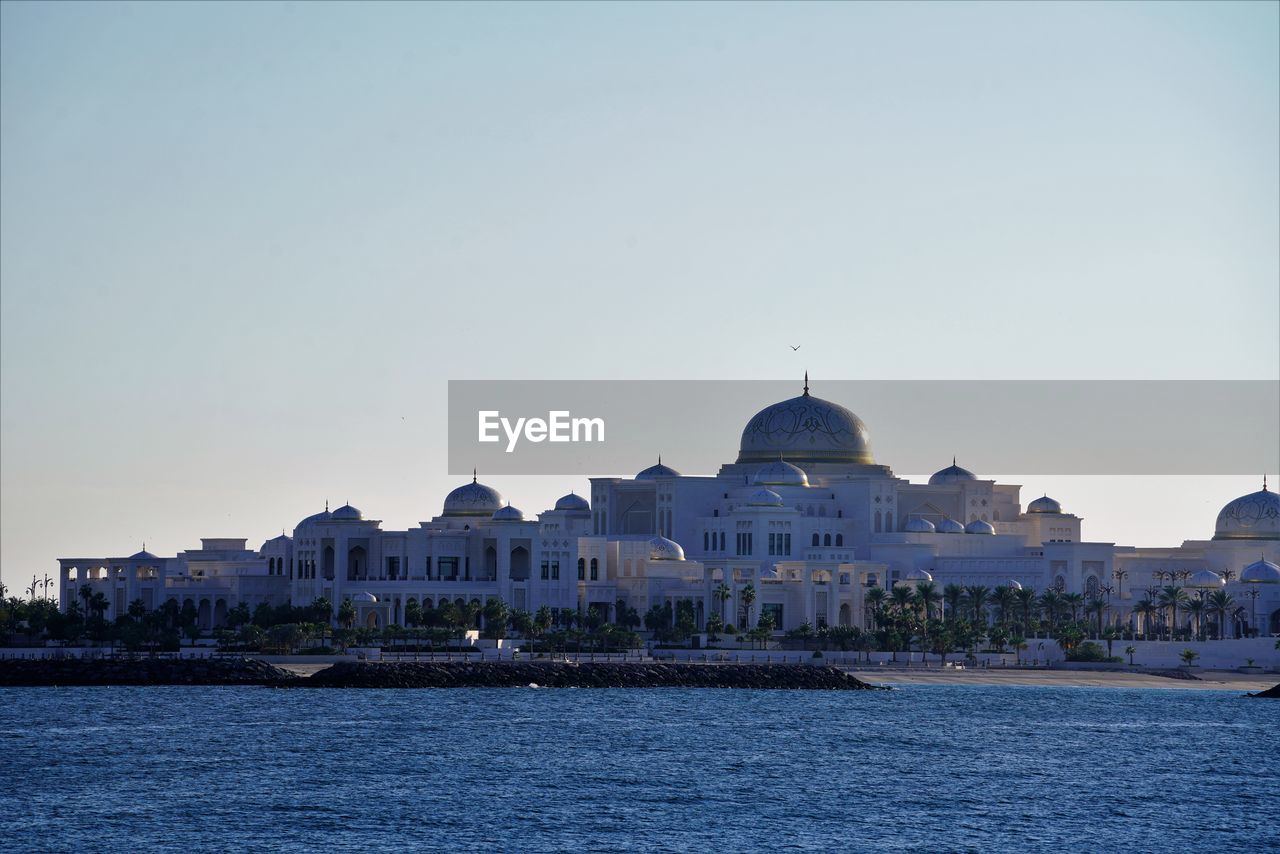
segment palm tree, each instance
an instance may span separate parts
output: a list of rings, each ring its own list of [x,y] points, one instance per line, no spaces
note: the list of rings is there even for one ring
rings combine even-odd
[[[892,589],[891,594],[891,599],[894,607],[899,616],[907,616],[912,609],[914,602],[914,593],[907,585],[899,584]]]
[[[1151,620],[1152,616],[1157,610],[1156,604],[1149,598],[1144,598],[1134,605],[1133,611],[1141,617],[1142,623],[1142,630],[1144,637],[1150,637],[1151,631]]]
[[[742,628],[747,628],[745,624],[750,622],[751,618],[751,608],[756,598],[756,591],[753,584],[747,584],[740,592],[739,597],[741,605],[745,615],[744,624]]]
[[[1224,590],[1218,590],[1210,593],[1207,600],[1210,612],[1218,614],[1218,631],[1219,639],[1227,639],[1227,614],[1235,604],[1233,596]]]
[[[1203,633],[1203,616],[1208,609],[1207,604],[1203,597],[1198,596],[1190,599],[1186,604],[1185,608],[1192,621],[1194,635],[1197,640],[1204,640]]]
[[[345,628],[351,628],[355,621],[357,613],[354,605],[350,599],[344,599],[338,609],[337,616],[338,622]]]
[[[882,588],[878,587],[873,587],[868,590],[864,598],[866,604],[871,612],[874,627],[879,629],[882,619],[884,604],[888,596],[887,592]]]
[[[1130,645],[1125,648],[1125,653],[1129,658],[1130,667],[1134,664],[1133,658],[1137,650],[1135,646]]]
[[[1052,588],[1045,591],[1039,598],[1039,604],[1049,624],[1050,632],[1056,630],[1058,618],[1064,607],[1062,595]]]
[[[987,617],[985,609],[990,597],[990,589],[980,585],[965,587],[965,592],[968,605],[971,610],[974,624],[984,628],[987,624]]]
[[[1080,612],[1085,603],[1085,598],[1081,593],[1074,593],[1063,594],[1062,599],[1064,606],[1070,613],[1072,622],[1078,621]]]
[[[1014,595],[1023,614],[1023,627],[1024,637],[1031,634],[1030,618],[1032,610],[1035,605],[1037,597],[1035,590],[1029,587],[1025,587],[1014,591]]]
[[[942,594],[938,591],[936,583],[931,581],[919,582],[916,586],[916,592],[923,606],[926,620],[932,619],[935,607],[941,603],[943,598]]]
[[[90,613],[90,601],[93,595],[93,589],[90,584],[85,583],[80,586],[78,593],[79,597],[84,600],[83,612],[87,617]]]
[[[1006,585],[1001,585],[994,588],[991,597],[999,612],[999,624],[1008,625],[1011,621],[1011,616],[1018,602],[1013,587]]]
[[[1167,586],[1160,592],[1159,599],[1161,607],[1168,608],[1170,612],[1169,639],[1173,640],[1173,634],[1177,626],[1178,609],[1189,602],[1185,589],[1174,586]]]
[[[1103,620],[1105,612],[1110,609],[1110,604],[1105,599],[1100,596],[1095,596],[1088,601],[1085,605],[1085,611],[1086,615],[1096,615],[1097,634],[1100,638],[1103,632]]]
[[[956,584],[947,584],[943,590],[943,598],[948,613],[953,620],[959,617],[960,604],[964,597],[964,588]]]
[[[732,598],[732,589],[722,580],[713,591],[713,598],[718,602],[721,620],[725,621],[724,606],[728,599]]]
[[[1117,596],[1121,599],[1123,599],[1123,581],[1129,574],[1128,570],[1117,568],[1111,573],[1117,582]]]
[[[505,631],[511,611],[500,597],[489,598],[483,607],[483,614],[486,632],[497,639],[505,636]]]

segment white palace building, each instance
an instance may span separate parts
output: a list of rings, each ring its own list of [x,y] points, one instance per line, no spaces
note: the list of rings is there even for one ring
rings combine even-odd
[[[1227,588],[1237,602],[1235,632],[1280,633],[1280,496],[1265,487],[1224,505],[1211,536],[1164,548],[1137,548],[1083,539],[1082,520],[1047,495],[1022,504],[1019,486],[993,482],[952,463],[922,483],[908,482],[874,459],[864,423],[847,408],[811,395],[806,382],[803,395],[768,406],[750,419],[742,433],[738,457],[711,476],[685,476],[660,461],[631,478],[592,478],[589,497],[569,493],[532,519],[505,501],[498,490],[473,479],[446,495],[440,513],[410,530],[391,531],[350,505],[309,515],[292,529],[252,550],[243,539],[203,539],[201,547],[163,558],[143,551],[128,557],[60,558],[60,602],[67,608],[85,582],[106,594],[112,619],[139,598],[150,610],[168,599],[195,604],[205,628],[220,626],[228,609],[240,603],[307,604],[319,597],[355,603],[360,626],[401,625],[409,601],[425,606],[498,597],[516,609],[597,607],[612,619],[620,602],[643,613],[656,604],[692,600],[699,623],[721,606],[713,593],[723,582],[734,592],[724,608],[729,621],[750,625],[767,609],[781,631],[802,625],[866,625],[865,592],[871,588],[932,579],[940,589],[948,584],[1027,587],[1106,596],[1112,604],[1109,620],[1131,623],[1133,606],[1153,589],[1176,583],[1197,592]],[[747,615],[741,593],[750,584],[756,594]]]

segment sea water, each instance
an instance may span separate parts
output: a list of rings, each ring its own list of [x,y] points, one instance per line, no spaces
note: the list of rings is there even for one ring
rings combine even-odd
[[[1096,851],[1263,850],[1280,846],[1280,704],[1225,691],[1046,687],[908,686],[887,693],[654,689],[327,690],[205,687],[0,689],[0,848],[17,851],[428,850],[490,851],[641,850],[738,851],[763,849]]]

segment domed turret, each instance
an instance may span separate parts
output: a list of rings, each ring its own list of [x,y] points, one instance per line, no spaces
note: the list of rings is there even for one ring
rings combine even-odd
[[[360,592],[351,596],[351,602],[359,604],[375,604],[379,601],[374,595],[368,592]]]
[[[332,512],[331,516],[332,520],[339,521],[355,521],[362,520],[362,514],[360,510],[348,504],[343,505]]]
[[[928,483],[932,485],[936,485],[977,480],[976,474],[957,465],[954,456],[952,465],[936,472],[930,477]]]
[[[657,535],[648,541],[648,560],[653,561],[684,561],[685,557],[682,547],[674,541]]]
[[[332,515],[328,509],[326,502],[326,509],[322,512],[311,515],[301,520],[296,526],[296,528],[302,528],[329,521]]]
[[[590,513],[590,507],[589,502],[584,498],[573,493],[561,497],[556,501],[554,509],[557,511],[561,511],[573,513]]]
[[[661,456],[659,456],[657,464],[644,469],[635,476],[635,480],[654,480],[659,478],[672,477],[679,477],[681,473],[661,463]]]
[[[1216,520],[1214,540],[1280,540],[1280,494],[1269,491],[1264,477],[1262,490],[1237,498],[1223,507]]]
[[[1188,587],[1200,589],[1220,589],[1225,587],[1225,581],[1222,576],[1217,573],[1207,569],[1202,569],[1192,574],[1186,583]]]
[[[866,426],[854,413],[843,406],[809,395],[807,373],[803,395],[768,406],[751,418],[742,433],[737,463],[769,463],[781,457],[794,462],[864,464],[874,464]]]
[[[1006,586],[1013,590],[1022,590],[1023,588],[1020,582],[1015,579],[1011,579]]]
[[[926,519],[920,518],[912,518],[905,524],[905,531],[911,533],[936,533],[935,525]]]
[[[750,497],[747,502],[749,506],[764,507],[783,507],[783,500],[780,495],[768,489],[758,489]]]
[[[130,560],[154,560],[158,557],[144,548],[140,552],[135,553],[128,558]]]
[[[927,582],[932,582],[933,578],[931,574],[925,570],[920,568],[913,568],[905,573],[901,581],[907,584],[914,585]]]
[[[805,487],[809,485],[806,473],[800,468],[781,459],[779,459],[762,466],[753,477],[753,484],[765,486],[792,486]]]
[[[1240,574],[1240,581],[1246,583],[1280,583],[1280,566],[1265,559],[1261,559],[1244,567]]]
[[[497,490],[477,482],[475,473],[473,471],[473,481],[455,489],[446,496],[442,514],[447,517],[490,517],[503,506],[502,496]]]
[[[992,535],[996,533],[994,526],[988,522],[980,519],[977,519],[970,522],[965,528],[965,532],[969,534]]]
[[[524,522],[524,514],[519,509],[508,504],[494,512],[491,519],[496,522]]]
[[[965,526],[953,519],[947,517],[940,521],[936,526],[937,533],[950,534],[965,533]]]
[[[1034,500],[1027,506],[1027,513],[1044,514],[1062,514],[1062,509],[1059,502],[1046,495]]]

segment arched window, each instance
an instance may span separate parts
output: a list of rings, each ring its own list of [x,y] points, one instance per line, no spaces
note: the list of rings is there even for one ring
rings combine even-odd
[[[841,533],[837,533],[835,537],[835,547],[843,547],[843,536]]]
[[[703,550],[708,552],[709,548],[709,533],[706,531],[704,531],[704,543]]]
[[[812,546],[816,547],[820,545],[820,540],[819,535],[816,531],[812,536]]]
[[[598,568],[598,559],[593,557],[590,562],[590,580],[594,581],[598,580],[599,575]]]
[[[894,531],[893,512],[888,510],[885,515],[885,530],[889,532]]]
[[[831,546],[831,542],[832,542],[830,533],[826,533],[823,538],[823,545],[828,547]]]
[[[883,531],[882,525],[883,521],[881,511],[877,510],[874,516],[874,532],[878,533]]]
[[[586,562],[585,558],[579,558],[577,562],[577,575],[579,581],[584,581],[586,578]]]
[[[719,535],[719,550],[723,552],[726,548],[726,535],[724,531],[721,531]]]

